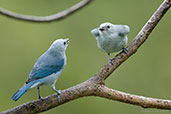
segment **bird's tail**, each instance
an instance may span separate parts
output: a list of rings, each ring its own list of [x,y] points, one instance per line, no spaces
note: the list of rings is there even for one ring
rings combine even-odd
[[[34,85],[35,84],[39,81],[37,80],[33,80],[35,81],[32,81],[26,84],[19,89],[11,98],[12,100],[17,101],[27,90],[31,89]]]

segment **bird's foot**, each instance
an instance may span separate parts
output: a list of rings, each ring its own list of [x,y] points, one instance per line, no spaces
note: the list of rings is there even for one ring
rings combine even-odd
[[[58,95],[61,95],[61,90],[58,90],[56,91]]]
[[[110,59],[110,53],[108,53],[108,62],[111,63],[112,63],[112,59]]]
[[[112,59],[108,59],[108,62],[111,63],[112,61]]]
[[[42,100],[41,99],[44,97],[39,96],[38,95],[38,99]]]
[[[128,54],[128,49],[126,48],[122,48],[122,51],[127,54]]]
[[[110,59],[108,60],[111,65],[113,65],[112,59]]]
[[[60,100],[61,90],[58,90],[56,91],[58,99]]]

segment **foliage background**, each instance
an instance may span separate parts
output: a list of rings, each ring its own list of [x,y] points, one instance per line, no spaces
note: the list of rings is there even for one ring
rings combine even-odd
[[[55,39],[70,37],[71,42],[67,50],[67,65],[61,76],[58,80],[56,86],[57,89],[65,89],[87,80],[91,76],[98,72],[103,65],[107,63],[107,55],[101,52],[97,47],[95,38],[90,34],[90,30],[98,26],[104,22],[111,22],[115,24],[127,24],[131,27],[131,31],[129,35],[129,42],[131,42],[135,36],[143,26],[163,0],[107,0],[109,1],[101,0],[96,0],[86,7],[63,20],[49,23],[42,23],[26,22],[13,19],[0,15],[0,96],[0,111],[3,111],[26,102],[37,99],[37,92],[35,88],[26,93],[19,101],[15,102],[10,99],[14,92],[22,86],[36,60],[41,54],[47,50],[47,49]],[[110,77],[106,82],[106,85],[112,88],[126,92],[139,95],[160,98],[171,99],[171,88],[170,90],[171,82],[171,59],[171,46],[170,44],[171,40],[170,36],[171,24],[171,11],[168,11],[167,13],[151,34],[148,40],[138,51],[138,52],[118,68]],[[141,114],[152,113],[170,113],[170,111],[164,110],[147,109],[123,103],[96,97],[83,97],[85,98],[78,99],[65,104],[44,113],[45,114],[78,114],[80,113],[85,114],[89,113],[108,114],[133,114],[137,113]],[[65,9],[80,1],[78,0],[18,0],[0,0],[0,7],[23,14],[38,15],[49,15]],[[45,97],[46,96],[55,93],[47,86],[41,88],[41,95]],[[114,57],[115,53],[111,56]]]

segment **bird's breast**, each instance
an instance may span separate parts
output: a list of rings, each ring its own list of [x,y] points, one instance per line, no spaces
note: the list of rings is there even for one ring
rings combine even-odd
[[[62,69],[61,71],[54,73],[46,77],[41,80],[43,86],[44,85],[52,85],[55,81],[56,83],[56,81],[62,72],[63,70]]]
[[[104,37],[103,35],[102,37],[98,39],[98,47],[103,51],[107,53],[110,53],[119,51],[126,45],[127,41],[127,37],[123,38],[119,37],[121,36],[115,35],[112,36],[110,35]]]

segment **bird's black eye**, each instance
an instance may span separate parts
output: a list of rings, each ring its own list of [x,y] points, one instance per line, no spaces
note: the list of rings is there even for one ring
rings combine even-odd
[[[111,26],[107,26],[108,30],[110,27]]]
[[[66,42],[64,42],[64,45],[66,45]]]

